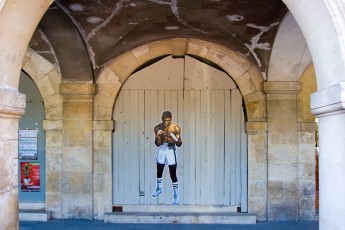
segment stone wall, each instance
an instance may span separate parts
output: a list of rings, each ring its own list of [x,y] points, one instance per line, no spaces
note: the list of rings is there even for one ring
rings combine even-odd
[[[262,91],[263,85],[259,78],[260,74],[253,66],[229,50],[203,41],[182,39],[175,41],[161,41],[139,48],[128,54],[124,54],[102,69],[97,84],[85,83],[61,83],[58,72],[32,51],[28,50],[24,67],[37,84],[45,102],[47,119],[43,122],[47,137],[47,176],[46,209],[52,211],[54,218],[89,218],[104,219],[104,213],[112,211],[112,149],[111,140],[114,127],[112,119],[113,106],[118,92],[129,74],[150,58],[164,54],[182,55],[188,53],[201,56],[222,65],[231,73],[235,75],[244,99],[247,115],[246,129],[248,136],[248,211],[256,214],[258,220],[285,220],[312,219],[314,195],[310,157],[310,150],[313,143],[312,124],[298,121],[298,110],[297,95],[300,85],[296,82],[265,82],[265,92]],[[122,63],[132,62],[134,57],[138,61],[126,66]]]

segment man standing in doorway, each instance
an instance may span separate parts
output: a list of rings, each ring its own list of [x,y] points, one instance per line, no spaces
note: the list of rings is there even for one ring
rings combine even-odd
[[[178,180],[176,175],[177,165],[177,155],[176,146],[180,148],[182,144],[181,135],[181,127],[177,124],[172,121],[172,114],[169,110],[162,113],[162,123],[161,123],[154,127],[155,139],[155,144],[157,147],[157,153],[156,157],[157,165],[157,183],[156,188],[151,197],[158,197],[163,192],[162,183],[163,171],[166,164],[169,168],[170,177],[172,182],[173,192],[172,205],[179,205],[179,199]]]

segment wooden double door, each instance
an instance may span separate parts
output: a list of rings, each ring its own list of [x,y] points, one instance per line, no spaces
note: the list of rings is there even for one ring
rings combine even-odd
[[[242,97],[238,89],[224,90],[148,90],[122,89],[119,94],[115,103],[113,117],[115,121],[115,130],[113,136],[113,205],[138,205],[171,204],[172,187],[167,166],[164,171],[164,193],[157,199],[152,198],[151,194],[156,187],[156,147],[154,143],[154,134],[153,129],[155,125],[161,122],[162,111],[169,110],[173,113],[173,120],[182,127],[182,135],[183,145],[178,150],[178,167],[177,172],[180,191],[180,204],[194,206],[231,206],[240,207],[245,211],[247,206],[247,139],[244,129],[244,121],[242,103]]]

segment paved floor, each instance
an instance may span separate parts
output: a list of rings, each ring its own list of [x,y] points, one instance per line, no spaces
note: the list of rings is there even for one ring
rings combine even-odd
[[[319,230],[318,221],[288,222],[260,222],[255,225],[224,225],[218,224],[214,225],[204,224],[120,224],[104,223],[103,221],[87,220],[51,220],[47,222],[31,222],[21,221],[19,230],[78,230],[76,229],[88,230],[95,229],[106,230],[110,229],[115,230],[171,230],[175,229],[192,230],[205,230],[209,229],[216,230],[226,229],[235,230],[304,230]]]

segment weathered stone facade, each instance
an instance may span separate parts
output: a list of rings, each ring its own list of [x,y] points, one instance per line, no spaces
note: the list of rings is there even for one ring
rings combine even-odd
[[[189,54],[198,55],[227,68],[239,87],[244,98],[247,118],[246,129],[248,136],[248,211],[256,214],[258,220],[293,220],[314,218],[315,186],[312,168],[314,164],[313,157],[313,133],[316,127],[311,123],[297,123],[297,94],[300,90],[298,82],[288,82],[284,84],[273,82],[263,83],[258,70],[246,60],[226,48],[203,41],[192,39],[176,40],[172,39],[145,45],[120,56],[103,69],[95,85],[86,83],[61,83],[58,71],[44,59],[29,49],[23,66],[37,84],[46,106],[46,118],[44,128],[46,132],[47,176],[46,209],[51,211],[54,218],[91,218],[104,219],[104,213],[112,211],[112,132],[115,127],[112,119],[113,107],[116,97],[122,85],[133,71],[146,61],[161,55],[185,55]],[[39,85],[41,81],[45,81],[44,87]]]
[[[264,77],[252,61],[228,48],[201,39],[181,38],[161,40],[146,44],[117,56],[104,66],[94,82],[63,82],[58,68],[45,60],[37,53],[31,50],[27,50],[28,42],[40,19],[52,1],[45,0],[35,1],[5,1],[0,3],[0,35],[1,54],[0,59],[0,158],[3,163],[0,193],[0,203],[4,211],[0,216],[0,229],[18,229],[18,173],[17,169],[18,155],[18,121],[25,110],[25,96],[17,92],[20,69],[25,70],[36,83],[44,101],[46,112],[46,119],[44,125],[47,141],[46,148],[47,158],[46,209],[52,211],[55,218],[92,218],[103,219],[104,213],[112,210],[112,194],[111,131],[115,128],[111,117],[113,107],[117,94],[130,74],[146,62],[162,55],[182,56],[193,55],[206,59],[223,69],[236,83],[244,98],[247,118],[246,128],[248,136],[248,211],[256,214],[258,220],[296,220],[313,219],[315,206],[315,179],[314,152],[316,123],[313,116],[305,113],[305,98],[307,94],[302,95],[304,82],[300,77],[308,64],[314,62],[318,84],[317,92],[313,93],[311,99],[311,110],[318,118],[318,128],[320,135],[320,229],[339,229],[345,224],[343,203],[345,202],[343,176],[345,172],[344,161],[345,137],[344,97],[345,93],[344,34],[343,26],[345,22],[342,10],[344,5],[343,1],[283,1],[293,14],[301,29],[312,55],[312,60],[303,59],[305,53],[300,54],[294,66],[288,61],[279,64],[282,49],[278,49],[270,68],[274,70]],[[305,9],[313,9],[313,11],[306,14]]]

